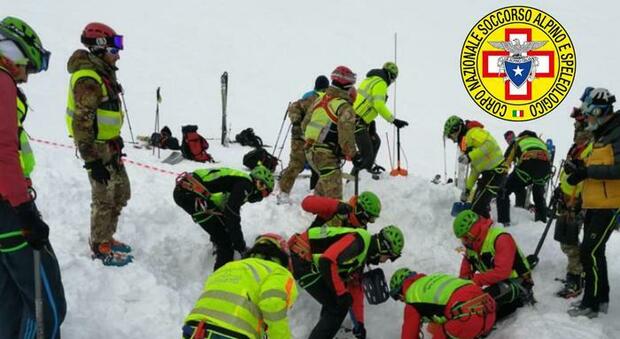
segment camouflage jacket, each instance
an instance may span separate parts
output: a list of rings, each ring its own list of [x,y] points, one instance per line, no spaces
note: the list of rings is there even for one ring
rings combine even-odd
[[[122,92],[122,88],[115,77],[117,68],[108,64],[100,58],[85,50],[76,50],[70,58],[67,65],[67,69],[70,74],[82,69],[88,69],[95,70],[103,79],[108,91],[108,96],[104,99],[101,87],[94,78],[85,77],[78,80],[73,89],[73,93],[76,106],[72,125],[74,141],[82,159],[86,162],[101,159],[105,163],[109,163],[120,151],[120,147],[113,147],[108,143],[96,142],[96,110],[105,99],[107,105],[115,106],[120,109],[121,102],[119,96]],[[119,137],[116,143],[118,145],[123,144]]]
[[[325,95],[338,98],[344,99],[346,102],[339,107],[336,113],[338,117],[338,124],[337,128],[338,134],[338,144],[342,153],[349,158],[353,158],[357,152],[355,138],[356,114],[352,106],[352,99],[347,91],[333,86],[330,86],[326,91]]]
[[[292,139],[297,140],[303,141],[303,131],[310,120],[311,115],[311,111],[314,102],[318,96],[315,91],[314,93],[304,97],[290,104],[288,108],[288,115],[292,125],[291,132]]]

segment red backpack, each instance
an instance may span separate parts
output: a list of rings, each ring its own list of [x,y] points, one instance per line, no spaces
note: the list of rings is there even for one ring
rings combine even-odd
[[[198,126],[194,125],[188,125],[182,127],[182,131],[183,139],[181,149],[184,158],[200,162],[209,162],[213,161],[212,156],[206,151],[209,147],[208,141],[197,132]]]

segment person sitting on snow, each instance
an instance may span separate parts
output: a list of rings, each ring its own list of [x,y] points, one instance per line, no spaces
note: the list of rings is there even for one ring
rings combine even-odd
[[[332,198],[313,195],[307,196],[302,202],[302,208],[306,211],[316,215],[315,219],[309,227],[321,226],[326,224],[329,226],[360,227],[366,229],[368,223],[374,223],[379,216],[381,211],[381,203],[378,197],[372,192],[366,191],[357,196],[354,196],[347,202]]]
[[[239,170],[228,168],[198,169],[192,173],[184,173],[179,176],[173,194],[176,204],[192,216],[193,221],[199,224],[210,236],[215,248],[216,258],[214,270],[234,259],[234,250],[242,254],[247,250],[241,227],[240,207],[247,202],[254,203],[260,201],[272,192],[274,185],[274,179],[272,174],[265,166],[258,164],[249,174]]]
[[[518,247],[513,237],[501,227],[494,226],[492,220],[480,216],[471,210],[463,210],[455,218],[453,224],[453,231],[456,237],[460,239],[465,248],[465,253],[461,265],[459,278],[471,280],[492,296],[497,304],[496,314],[499,321],[526,303],[534,303],[532,288],[534,284],[531,275],[531,271],[529,263]]]
[[[470,280],[459,279],[446,274],[438,273],[428,275],[414,272],[407,268],[399,268],[392,276],[390,280],[390,294],[394,300],[405,302],[404,317],[401,335],[401,339],[418,339],[421,328],[423,322],[429,322],[427,329],[432,335],[432,339],[457,338],[478,338],[488,334],[492,329],[495,322],[495,302],[491,296]]]

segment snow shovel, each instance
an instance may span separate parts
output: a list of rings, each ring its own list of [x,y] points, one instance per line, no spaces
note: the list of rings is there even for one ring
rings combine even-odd
[[[364,273],[362,280],[362,284],[366,298],[369,304],[374,305],[380,304],[388,300],[390,296],[388,284],[387,284],[383,270],[380,268],[376,268],[371,270]]]
[[[557,217],[556,213],[557,209],[561,196],[560,190],[556,189],[553,194],[550,200],[548,210],[548,220],[544,230],[538,243],[534,253],[527,256],[526,258],[532,270],[538,265],[539,261],[539,254],[548,232],[552,223]]]
[[[390,173],[391,176],[405,176],[409,175],[407,169],[401,168],[401,162],[400,155],[401,151],[400,140],[400,128],[397,128],[397,168],[393,169]]]

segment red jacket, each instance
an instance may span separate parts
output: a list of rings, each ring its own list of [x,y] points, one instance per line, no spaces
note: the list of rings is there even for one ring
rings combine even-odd
[[[517,247],[515,241],[509,233],[505,233],[498,236],[495,243],[495,248],[494,267],[483,273],[475,272],[467,257],[463,258],[461,265],[460,273],[459,277],[465,279],[470,279],[480,286],[487,286],[492,285],[509,278],[512,271],[517,251]],[[490,219],[481,218],[478,222],[472,226],[471,234],[477,235],[476,240],[473,244],[473,250],[479,254],[489,229],[494,222]]]
[[[361,269],[346,278],[346,282],[340,275],[337,268],[344,262],[358,255],[364,248],[363,240],[356,233],[352,233],[344,236],[332,244],[324,251],[319,260],[319,269],[324,280],[335,292],[339,296],[348,292],[351,294],[353,301],[352,310],[357,322],[364,322],[364,297],[363,288],[361,284]]]
[[[20,163],[18,149],[19,151],[17,112],[17,89],[16,84],[12,76],[5,71],[0,70],[0,200],[6,200],[14,207],[31,200],[28,190],[28,185],[23,173]]]
[[[418,339],[421,325],[421,315],[413,305],[407,304],[406,303],[404,311],[404,317],[402,325],[401,334],[401,339]],[[407,291],[411,284],[417,280],[425,276],[425,274],[416,274],[416,275],[405,280],[402,287],[403,295],[405,291]]]
[[[342,201],[333,198],[313,195],[308,195],[302,202],[302,208],[307,212],[317,215],[317,217],[321,219],[320,222],[312,223],[316,225],[325,223],[335,217],[337,213],[338,206]],[[347,224],[341,226],[352,227],[359,227],[360,223],[356,218],[354,213],[350,213],[347,219],[343,221]]]

